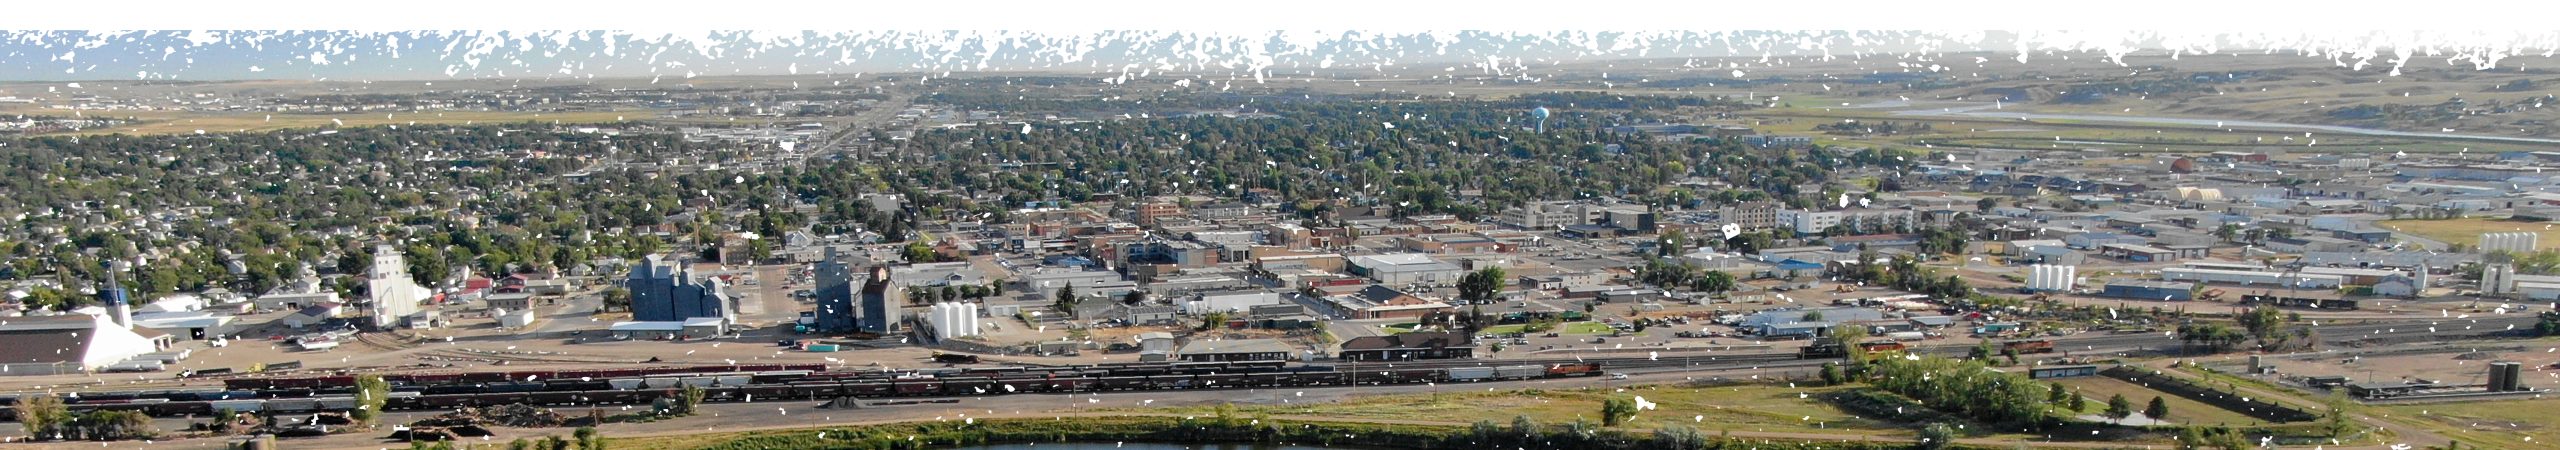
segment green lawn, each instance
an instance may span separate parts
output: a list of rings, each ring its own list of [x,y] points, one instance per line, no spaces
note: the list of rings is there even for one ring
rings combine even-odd
[[[2137,410],[2147,406],[2150,399],[2156,396],[2161,398],[2169,405],[2170,414],[2164,420],[2182,424],[2221,424],[2233,426],[2248,426],[2265,422],[2239,413],[2198,402],[2117,379],[2104,377],[2080,377],[2060,380],[2065,386],[2079,389],[2088,399],[2088,410],[2073,415],[2102,413],[2105,409],[2106,400],[2114,395],[2122,395],[2134,404]]]
[[[2560,441],[2560,415],[2560,399],[2467,402],[2377,407],[2369,411],[2374,415],[2415,423],[2471,445],[2465,447],[2513,449],[2532,448],[2551,448]]]
[[[1822,401],[1823,394],[1847,388],[1839,387],[1790,388],[1783,385],[1744,385],[1709,387],[1641,386],[1628,388],[1623,391],[1594,389],[1489,391],[1464,384],[1444,384],[1436,387],[1441,392],[1366,396],[1325,404],[1237,405],[1239,412],[1278,415],[1314,415],[1344,419],[1387,419],[1467,421],[1486,420],[1507,425],[1514,416],[1525,415],[1541,423],[1567,423],[1579,418],[1597,421],[1602,401],[1611,396],[1640,397],[1657,404],[1657,409],[1641,412],[1625,426],[1634,429],[1648,429],[1677,424],[1706,430],[1769,431],[1843,431],[1900,434],[1904,429],[1889,423],[1862,418]],[[1212,413],[1215,408],[1206,406],[1131,411]]]

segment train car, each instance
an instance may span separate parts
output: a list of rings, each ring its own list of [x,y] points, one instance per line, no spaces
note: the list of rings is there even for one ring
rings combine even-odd
[[[789,385],[781,384],[759,384],[755,385],[738,387],[738,392],[747,399],[754,400],[804,399],[813,397]]]
[[[1282,361],[1274,360],[1272,361],[1258,361],[1236,362],[1231,363],[1231,370],[1239,372],[1253,373],[1282,370],[1287,367],[1287,361]]]
[[[272,380],[261,378],[233,378],[224,380],[224,385],[227,390],[239,391],[240,390],[258,390],[267,389],[273,387]]]
[[[1893,352],[1907,350],[1907,346],[1901,342],[1887,340],[1885,341],[1877,341],[1865,342],[1858,344],[1862,351],[1870,353]]]
[[[1145,389],[1149,387],[1148,378],[1144,376],[1115,376],[1099,378],[1096,390],[1134,390]]]
[[[1144,389],[1182,389],[1189,388],[1195,385],[1195,378],[1190,375],[1158,375],[1145,377]]]
[[[1493,380],[1496,376],[1496,369],[1491,367],[1461,367],[1447,369],[1446,378],[1453,382],[1469,382]]]
[[[1330,386],[1347,384],[1350,378],[1348,372],[1332,371],[1324,372],[1301,372],[1292,374],[1290,380],[1294,385],[1311,386]]]
[[[604,391],[592,391],[583,393],[590,401],[602,404],[640,404],[654,400],[659,395],[651,391],[631,390],[608,390]]]
[[[1180,374],[1199,374],[1223,372],[1229,370],[1231,364],[1224,362],[1186,362],[1173,364],[1170,370],[1171,373]]]
[[[222,400],[205,402],[215,411],[228,410],[244,413],[259,413],[265,410],[266,399],[236,399],[234,400]]]
[[[1401,369],[1395,371],[1395,380],[1400,383],[1418,383],[1446,381],[1446,369]]]
[[[540,392],[523,393],[526,403],[533,405],[568,405],[575,404],[585,401],[585,397],[581,392],[567,391],[544,391]]]
[[[1596,376],[1602,374],[1601,363],[1587,363],[1559,364],[1548,367],[1547,372],[1547,377],[1565,377]]]
[[[1803,359],[1841,358],[1847,355],[1846,347],[1828,343],[1819,343],[1799,348],[1798,357]]]
[[[860,382],[849,382],[841,384],[845,396],[870,398],[871,397],[884,397],[897,395],[898,391],[892,381],[862,381]]]
[[[1262,373],[1246,374],[1244,384],[1249,387],[1273,387],[1282,386],[1286,383],[1293,383],[1293,374],[1281,372],[1266,372]]]
[[[769,371],[757,372],[751,375],[752,382],[760,384],[771,383],[784,383],[805,378],[813,372],[804,370],[789,370],[787,371]]]
[[[1548,368],[1540,365],[1517,365],[1496,367],[1494,377],[1498,379],[1509,380],[1518,380],[1538,378],[1548,375]]]
[[[215,411],[210,402],[204,401],[174,401],[151,405],[144,413],[155,416],[195,416],[212,415]]]
[[[994,379],[985,377],[952,377],[942,379],[944,394],[958,396],[981,395],[990,394],[989,390],[994,387]]]
[[[937,352],[932,355],[932,360],[938,363],[953,364],[978,364],[982,359],[977,355],[956,353]]]
[[[1075,393],[1095,391],[1100,389],[1101,383],[1101,378],[1076,377],[1078,378],[1053,378],[1045,381],[1046,386],[1043,392],[1054,393]]]
[[[1247,374],[1241,373],[1221,373],[1217,374],[1206,374],[1196,376],[1196,387],[1216,389],[1221,388],[1239,388],[1248,387]]]
[[[314,399],[319,402],[319,409],[326,411],[334,411],[351,410],[356,408],[358,403],[355,397],[349,396],[342,397],[322,397]]]
[[[1048,392],[1048,382],[1051,378],[1044,376],[1029,376],[1018,375],[997,379],[994,387],[989,390],[993,391],[1000,390],[1005,393],[1041,393]]]
[[[891,385],[896,395],[907,396],[925,396],[934,395],[942,392],[942,381],[930,379],[905,379],[892,382]]]
[[[2029,354],[2050,353],[2055,351],[2052,341],[2047,340],[2027,340],[2023,341],[2010,341],[2003,343],[2003,353],[2012,352],[2019,354]]]
[[[318,399],[312,398],[279,398],[266,401],[265,406],[265,412],[276,413],[299,413],[316,412],[320,410],[320,403]]]

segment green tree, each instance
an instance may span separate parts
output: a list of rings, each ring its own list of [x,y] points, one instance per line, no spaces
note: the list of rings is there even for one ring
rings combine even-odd
[[[1082,300],[1077,294],[1073,285],[1070,283],[1057,290],[1053,299],[1053,307],[1061,314],[1073,317],[1077,304]]]
[[[605,441],[598,431],[593,426],[587,427],[580,427],[573,432],[576,442],[576,447],[580,450],[603,450],[607,449]]]
[[[1735,286],[1736,281],[1732,275],[1720,270],[1707,270],[1697,279],[1692,288],[1699,291],[1714,293],[1722,293],[1731,291]]]
[[[632,295],[631,291],[623,287],[617,286],[606,289],[601,292],[602,300],[602,310],[607,311],[620,310],[627,311],[631,310]]]
[[[421,244],[412,244],[404,251],[404,260],[413,279],[421,285],[429,287],[439,287],[451,272],[450,260],[445,252],[435,247]]]
[[[2047,403],[2062,404],[2067,402],[2070,394],[2062,384],[2058,383],[2048,383]]]
[[[2132,404],[2122,394],[2117,394],[2110,397],[2107,402],[2107,407],[2103,413],[2107,417],[2113,419],[2122,419],[2128,417],[2134,413]]]
[[[355,379],[357,408],[350,412],[352,418],[361,423],[370,426],[377,422],[391,392],[391,386],[379,375],[368,374],[359,376]]]
[[[2169,409],[2168,405],[2162,397],[2156,396],[2149,401],[2147,406],[2143,411],[2143,415],[2148,418],[2155,420],[2165,420],[2169,413]]]
[[[2330,436],[2334,438],[2344,438],[2358,431],[2354,421],[2349,415],[2348,408],[2350,404],[2344,395],[2342,391],[2334,391],[2322,401],[2325,411],[2320,422],[2322,429]]]
[[[2260,348],[2270,348],[2272,343],[2279,343],[2284,335],[2285,322],[2282,312],[2270,305],[2261,304],[2239,317],[2239,321],[2250,337],[2255,338]]]
[[[1459,283],[1460,299],[1470,304],[1482,304],[1497,299],[1507,283],[1505,271],[1499,267],[1489,267],[1463,275]]]
[[[535,442],[523,437],[519,437],[508,443],[507,450],[537,450]]]
[[[674,413],[679,416],[692,415],[698,411],[698,407],[706,396],[705,390],[697,385],[687,384],[680,389],[674,405]]]
[[[1637,406],[1632,399],[1614,396],[1604,400],[1601,413],[1603,421],[1603,426],[1616,427],[1637,414]]]
[[[1954,428],[1944,423],[1931,423],[1921,428],[1917,437],[1916,448],[1927,450],[1939,450],[1953,448],[1958,435]]]
[[[61,432],[64,427],[68,425],[72,417],[58,396],[42,394],[24,395],[13,407],[15,414],[30,438],[41,440],[51,438]]]
[[[1543,432],[1535,421],[1526,415],[1515,415],[1510,425],[1511,432],[1518,441],[1522,443],[1535,442],[1536,438]]]
[[[2538,318],[2535,328],[2537,336],[2551,336],[2560,335],[2560,311],[2545,311],[2538,314]]]
[[[546,437],[543,443],[543,448],[547,450],[572,450],[571,443],[557,434]]]
[[[2074,390],[2068,398],[2069,404],[2069,408],[2074,411],[2085,411],[2088,409],[2087,398],[2084,393]]]
[[[1847,381],[1845,374],[1839,364],[1835,362],[1824,362],[1820,372],[1820,376],[1825,385],[1840,385]]]

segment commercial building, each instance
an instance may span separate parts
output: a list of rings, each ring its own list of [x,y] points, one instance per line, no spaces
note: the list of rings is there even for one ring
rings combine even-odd
[[[1421,254],[1359,255],[1350,259],[1350,270],[1355,274],[1371,278],[1383,284],[1398,285],[1422,284],[1427,285],[1455,284],[1464,272],[1459,266],[1436,260]]]
[[[1193,300],[1182,302],[1182,312],[1186,314],[1199,315],[1222,312],[1231,313],[1243,312],[1257,306],[1280,304],[1284,302],[1279,292],[1271,291],[1248,290],[1242,291],[1206,292],[1198,294]]]
[[[1850,209],[1833,211],[1781,210],[1775,214],[1780,227],[1806,234],[1819,233],[1835,225],[1847,225],[1853,227],[1887,227],[1897,224],[1906,224],[1915,223],[1914,213],[1908,210],[1890,209]]]
[[[1753,201],[1739,203],[1720,209],[1718,217],[1718,221],[1737,225],[1745,229],[1758,229],[1779,227],[1778,212],[1784,208],[1780,203],[1769,201]]]

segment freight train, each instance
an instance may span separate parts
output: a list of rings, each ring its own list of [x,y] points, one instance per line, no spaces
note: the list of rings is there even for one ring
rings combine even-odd
[[[674,397],[687,386],[701,388],[706,402],[858,398],[969,396],[1051,393],[1086,393],[1154,390],[1272,388],[1470,382],[1597,376],[1603,374],[1600,363],[1474,367],[1347,369],[1317,365],[1289,366],[1280,361],[942,369],[895,372],[826,372],[797,367],[754,367],[786,370],[702,372],[645,369],[646,374],[608,378],[573,372],[549,372],[548,376],[581,375],[575,378],[543,379],[540,373],[506,372],[441,375],[402,375],[383,407],[389,410],[428,410],[523,403],[550,406],[649,404],[663,397]],[[339,376],[226,380],[226,389],[213,389],[65,395],[61,397],[70,410],[133,410],[156,416],[208,415],[222,409],[240,412],[303,413],[354,409],[356,404],[350,376],[338,385]],[[0,397],[0,415],[10,414],[18,397]],[[751,368],[747,366],[707,366],[689,370]],[[514,381],[469,382],[485,378]]]

